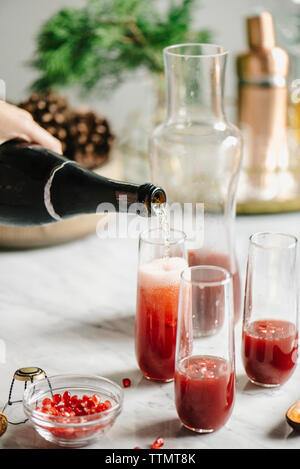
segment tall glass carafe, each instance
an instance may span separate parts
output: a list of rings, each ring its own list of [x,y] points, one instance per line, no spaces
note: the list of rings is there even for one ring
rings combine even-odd
[[[240,131],[226,119],[223,106],[225,66],[228,53],[220,46],[208,44],[182,44],[164,48],[164,59],[167,84],[167,119],[155,129],[150,140],[150,164],[153,182],[164,187],[167,193],[169,203],[179,202],[184,210],[189,204],[189,211],[196,210],[196,204],[203,204],[203,222],[197,234],[188,243],[188,251],[189,265],[214,265],[227,269],[233,276],[235,321],[240,317],[240,286],[239,271],[235,251],[234,229],[237,186],[241,160],[241,138]]]

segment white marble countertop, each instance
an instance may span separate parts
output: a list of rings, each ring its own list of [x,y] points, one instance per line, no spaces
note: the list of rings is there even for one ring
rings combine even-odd
[[[236,329],[237,395],[232,415],[226,425],[217,432],[207,435],[195,434],[183,428],[178,420],[173,399],[173,383],[157,384],[144,379],[137,367],[134,351],[134,325],[137,259],[137,241],[133,239],[117,240],[112,239],[102,240],[94,235],[78,241],[55,247],[33,250],[0,252],[0,304],[1,318],[0,339],[4,341],[6,352],[5,362],[0,364],[0,406],[6,401],[13,372],[19,367],[33,365],[41,367],[50,375],[67,372],[96,374],[105,376],[121,384],[122,378],[130,377],[132,386],[123,390],[125,395],[123,410],[116,424],[93,448],[132,448],[136,446],[147,448],[159,435],[165,439],[165,448],[177,449],[196,448],[298,448],[300,444],[300,434],[295,434],[285,421],[285,413],[288,407],[300,397],[300,364],[291,378],[284,386],[275,390],[266,390],[250,384],[244,372],[240,356],[241,320]],[[248,237],[252,232],[269,230],[290,232],[300,237],[300,213],[267,216],[237,217],[237,251],[241,266],[242,281],[244,277],[248,242]],[[53,447],[35,433],[30,423],[17,426],[9,426],[8,431],[0,439],[0,448],[49,448]]]

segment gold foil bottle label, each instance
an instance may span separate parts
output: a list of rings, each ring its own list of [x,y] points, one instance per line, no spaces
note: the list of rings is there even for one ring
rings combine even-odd
[[[35,367],[24,367],[15,371],[14,375],[14,379],[20,381],[33,381],[43,379],[46,377],[45,373],[41,368]]]

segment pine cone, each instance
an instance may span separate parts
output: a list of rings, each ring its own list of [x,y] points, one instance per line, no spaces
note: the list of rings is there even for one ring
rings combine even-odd
[[[110,131],[110,127],[106,119],[98,115],[94,112],[72,111],[69,122],[69,130],[72,142],[68,148],[66,156],[73,159],[86,168],[92,168],[100,166],[107,160],[112,144],[114,138]]]
[[[61,141],[63,153],[65,154],[68,144],[68,136],[69,132],[68,127],[68,123],[70,111],[67,100],[63,97],[59,96],[52,92],[49,92],[44,94],[32,93],[28,99],[28,100],[20,103],[19,107],[23,108],[32,114],[34,120],[51,134]]]
[[[33,93],[26,101],[18,105],[30,112],[36,122],[61,141],[64,156],[77,162],[87,169],[93,169],[102,165],[108,159],[114,137],[111,133],[109,124],[106,119],[98,115],[92,111],[87,112],[71,110],[66,99],[51,91],[44,94]]]

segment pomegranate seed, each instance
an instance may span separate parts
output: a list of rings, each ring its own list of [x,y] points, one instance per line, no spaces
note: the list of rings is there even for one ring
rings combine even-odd
[[[96,408],[97,413],[98,412],[102,412],[106,410],[107,410],[107,408],[105,404],[104,403],[100,403]]]
[[[66,410],[64,405],[58,405],[60,406],[56,406],[56,410],[59,412],[62,412]]]
[[[160,437],[156,439],[153,444],[152,443],[151,449],[158,449],[164,445],[164,441],[162,437]]]
[[[69,402],[71,398],[71,395],[69,391],[65,391],[63,395],[63,398],[64,402]]]
[[[100,398],[99,396],[94,394],[91,398],[91,399],[94,403],[96,405],[100,403],[101,401],[100,402]]]
[[[52,403],[55,405],[57,405],[61,402],[62,398],[60,394],[54,394],[52,399]]]
[[[131,385],[131,380],[128,378],[124,378],[122,381],[124,389],[125,388],[130,387]]]
[[[52,404],[52,402],[50,398],[45,398],[42,402],[43,406],[46,407],[50,407]]]
[[[78,397],[79,396],[75,395],[71,397],[71,405],[74,406],[78,404],[79,400],[78,401]]]
[[[66,417],[80,416],[84,416],[94,414],[98,412],[102,412],[112,407],[112,403],[108,400],[101,402],[100,397],[96,394],[91,397],[84,395],[81,399],[76,395],[72,396],[67,390],[63,395],[63,397],[59,394],[53,395],[53,399],[45,398],[43,401],[43,407],[36,407],[36,409],[46,414],[51,415],[56,415]],[[61,429],[52,429],[56,431]],[[61,430],[63,433],[64,431],[62,428]]]

